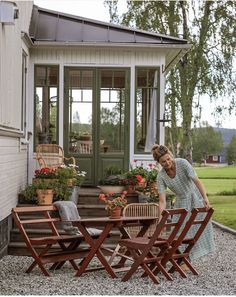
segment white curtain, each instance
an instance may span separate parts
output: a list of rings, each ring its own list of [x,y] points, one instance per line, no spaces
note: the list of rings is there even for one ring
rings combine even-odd
[[[152,147],[155,142],[156,138],[156,134],[157,116],[157,88],[156,90],[157,84],[157,71],[155,71],[154,81],[152,93],[150,101],[150,112],[147,130],[145,145],[145,147],[144,151],[146,152],[150,152]]]

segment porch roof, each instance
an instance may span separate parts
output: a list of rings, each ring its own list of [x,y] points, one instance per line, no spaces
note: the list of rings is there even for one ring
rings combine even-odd
[[[82,17],[45,9],[34,5],[30,27],[30,36],[33,41],[43,41],[66,42],[86,42],[129,43],[161,44],[187,44],[187,40],[175,37],[150,32],[127,27],[99,21]]]
[[[83,45],[92,46],[133,47],[158,48],[165,51],[166,63],[163,73],[172,68],[191,47],[187,40],[180,38],[165,35],[141,30],[95,20],[46,9],[34,5],[33,8],[31,21],[29,31],[29,35],[33,44],[44,46],[62,46],[67,45],[74,46]]]

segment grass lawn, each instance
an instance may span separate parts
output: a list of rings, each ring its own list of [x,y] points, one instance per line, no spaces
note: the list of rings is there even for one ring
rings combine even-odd
[[[214,220],[218,222],[235,230],[236,230],[236,196],[209,196],[209,199],[211,204],[215,210],[214,214],[213,215],[213,220]]]
[[[196,167],[195,169],[199,177],[203,183],[206,189],[207,194],[210,201],[215,210],[212,219],[224,225],[236,230],[236,166],[213,167],[209,166],[203,166],[201,167]],[[225,194],[220,195],[218,194],[224,191],[231,192],[231,194],[226,196]]]
[[[197,173],[199,178],[203,179],[208,178],[214,178],[225,179],[223,178],[230,179],[236,179],[236,166],[231,166],[217,167],[203,166],[201,167],[195,167],[195,169]]]
[[[227,191],[232,192],[234,189],[236,193],[236,179],[202,179],[200,178],[206,189],[207,194],[217,194],[223,191]]]

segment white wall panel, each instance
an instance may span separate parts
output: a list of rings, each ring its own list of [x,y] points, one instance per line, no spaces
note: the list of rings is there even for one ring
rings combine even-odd
[[[0,179],[1,183],[0,192],[0,221],[6,217],[10,214],[12,208],[17,204],[18,194],[20,187],[22,187],[26,184],[27,180],[27,151],[24,146],[23,149],[20,144],[20,139],[16,139],[8,137],[0,137]]]
[[[77,64],[81,65],[84,64],[88,66],[111,65],[130,66],[133,60],[136,65],[149,65],[158,66],[163,61],[164,57],[164,53],[157,50],[151,49],[142,49],[112,48],[97,48],[87,47],[81,46],[83,47],[67,47],[63,47],[56,49],[52,49],[51,47],[39,48],[32,49],[32,58],[34,63],[59,63],[70,64]]]
[[[20,133],[12,134],[12,131],[20,132],[21,130],[22,78],[22,47],[27,54],[27,48],[22,39],[22,32],[28,32],[32,9],[33,1],[16,1],[19,11],[19,18],[15,20],[14,25],[10,25],[0,24],[0,221],[10,214],[12,207],[16,207],[19,189],[27,183],[27,146],[21,144]]]

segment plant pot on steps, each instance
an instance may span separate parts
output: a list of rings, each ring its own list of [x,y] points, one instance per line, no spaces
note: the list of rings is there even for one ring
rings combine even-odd
[[[51,205],[53,202],[53,198],[54,190],[52,189],[37,189],[36,192],[37,193],[38,205]]]

